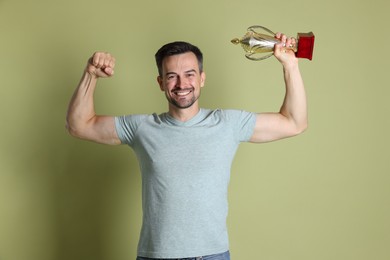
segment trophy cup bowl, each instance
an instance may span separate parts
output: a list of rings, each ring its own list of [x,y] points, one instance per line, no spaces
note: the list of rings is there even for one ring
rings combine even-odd
[[[279,39],[275,38],[275,33],[263,26],[255,25],[256,26],[251,26],[247,29],[247,33],[240,39],[236,38],[230,41],[236,45],[240,44],[246,53],[245,55],[248,59],[257,61],[266,59],[272,56],[275,44],[280,43]],[[312,60],[315,35],[311,32],[307,33],[298,33],[297,38],[297,46],[287,46],[286,48],[294,51],[297,58],[304,58]],[[264,31],[266,33],[260,33],[255,31],[255,29],[259,29]]]

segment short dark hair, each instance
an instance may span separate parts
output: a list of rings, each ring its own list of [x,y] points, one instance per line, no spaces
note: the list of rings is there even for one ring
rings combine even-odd
[[[201,73],[203,70],[203,55],[199,48],[187,42],[180,41],[176,41],[164,45],[156,52],[155,56],[156,64],[158,68],[159,75],[162,76],[162,67],[163,59],[169,56],[171,56],[185,53],[190,52],[194,53],[197,58],[198,62],[199,70]]]

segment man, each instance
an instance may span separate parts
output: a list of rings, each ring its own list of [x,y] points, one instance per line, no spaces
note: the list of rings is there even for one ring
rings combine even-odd
[[[274,52],[275,56],[283,66],[286,93],[284,101],[279,112],[258,114],[236,110],[211,110],[200,108],[198,101],[206,76],[203,70],[203,58],[199,48],[184,42],[175,42],[164,45],[155,55],[159,73],[157,80],[168,101],[168,112],[157,115],[132,115],[117,117],[96,115],[94,110],[93,95],[98,78],[112,77],[116,60],[108,53],[97,52],[89,60],[81,80],[70,102],[67,118],[67,128],[73,136],[100,143],[113,145],[127,144],[136,152],[142,175],[142,189],[143,223],[138,248],[138,260],[149,259],[230,259],[226,221],[228,209],[227,194],[231,164],[239,142],[250,142],[257,143],[268,142],[296,135],[304,131],[307,126],[306,94],[298,65],[298,61],[293,52],[285,46],[295,46],[296,40],[279,33],[275,37],[281,40],[281,44],[276,44]]]

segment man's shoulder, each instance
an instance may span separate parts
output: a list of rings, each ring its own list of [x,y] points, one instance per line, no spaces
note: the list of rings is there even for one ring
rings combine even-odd
[[[131,128],[134,132],[141,125],[145,123],[146,122],[151,122],[155,121],[160,122],[159,116],[155,114],[127,114],[129,115],[124,115],[115,117],[115,120],[117,128],[121,128],[125,127],[126,128]]]

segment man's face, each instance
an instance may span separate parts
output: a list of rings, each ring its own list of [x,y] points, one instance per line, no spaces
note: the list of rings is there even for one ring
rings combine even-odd
[[[162,91],[164,91],[168,102],[176,108],[182,109],[191,107],[195,103],[196,103],[200,95],[201,89],[204,85],[205,77],[205,73],[199,71],[198,61],[194,53],[191,52],[165,57],[162,64],[162,75],[158,77],[158,82]]]

